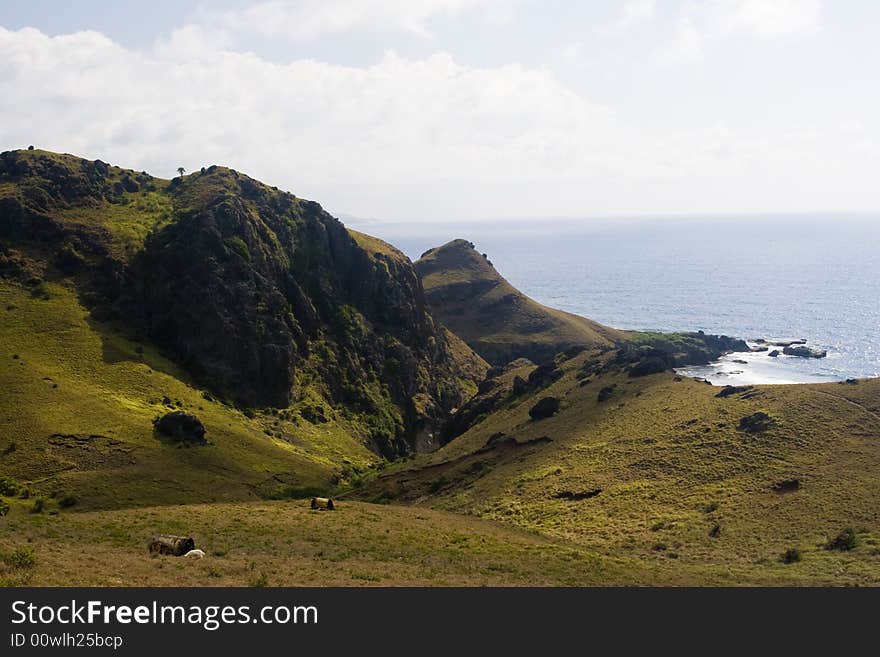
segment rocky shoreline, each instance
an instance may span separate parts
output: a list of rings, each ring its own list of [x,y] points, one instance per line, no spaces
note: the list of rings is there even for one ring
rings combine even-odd
[[[825,348],[811,345],[807,339],[785,339],[757,338],[743,341],[744,345],[727,351],[707,364],[691,364],[676,368],[677,373],[716,385],[747,385],[764,383],[773,384],[817,383],[835,380],[834,368],[818,364],[829,355]],[[810,366],[807,362],[815,362],[816,366]]]
[[[759,338],[752,341],[754,344],[749,344],[750,352],[754,353],[767,352],[770,357],[777,357],[781,354],[804,358],[823,358],[827,357],[827,350],[808,346],[806,339],[774,340],[770,340]],[[770,347],[781,347],[783,350],[775,349],[770,349]]]

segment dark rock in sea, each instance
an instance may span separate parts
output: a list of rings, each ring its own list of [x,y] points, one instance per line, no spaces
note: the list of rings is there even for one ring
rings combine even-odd
[[[154,421],[156,431],[178,442],[193,444],[206,444],[205,433],[205,427],[195,415],[181,411],[173,411],[162,416]]]
[[[759,412],[743,417],[739,423],[739,429],[747,433],[761,433],[775,426],[775,420],[765,412]]]
[[[559,410],[560,405],[558,397],[544,397],[535,404],[529,411],[530,417],[534,420],[538,420],[548,418],[556,414]]]
[[[804,344],[807,342],[806,339],[793,339],[789,340],[775,340],[770,343],[774,346],[781,347],[788,347],[794,345]]]
[[[748,363],[748,361],[737,359],[736,359],[732,361],[733,363],[747,365]]]
[[[759,346],[751,346],[749,350],[753,353],[761,353],[769,351],[769,349],[767,346],[763,346],[757,345]]]
[[[782,352],[787,355],[805,358],[824,358],[828,355],[826,350],[814,348],[798,344],[800,345],[785,346]]]
[[[778,357],[780,355],[780,351],[776,350],[775,350],[768,352],[768,356],[774,358]]]

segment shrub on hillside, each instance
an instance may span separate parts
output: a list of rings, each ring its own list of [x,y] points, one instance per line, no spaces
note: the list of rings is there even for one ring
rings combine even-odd
[[[73,506],[78,502],[77,498],[73,495],[67,495],[62,497],[58,500],[58,504],[60,508],[69,508]]]
[[[23,548],[17,548],[10,553],[4,553],[0,556],[0,560],[12,569],[29,569],[36,565],[36,556],[32,548],[25,547]]]
[[[789,564],[801,561],[802,556],[800,550],[796,548],[788,548],[780,557],[780,561],[785,564]]]
[[[11,496],[16,494],[19,489],[19,485],[17,481],[11,477],[7,476],[2,476],[0,479],[0,495]]]
[[[612,384],[611,386],[607,386],[602,388],[599,392],[597,396],[597,401],[601,403],[602,402],[606,401],[613,395],[616,388],[616,384]]]
[[[828,541],[825,546],[826,550],[848,551],[853,549],[858,545],[858,540],[855,531],[851,528],[845,528],[834,538]]]
[[[774,427],[776,423],[772,417],[766,413],[760,411],[751,415],[741,418],[738,425],[740,430],[747,433],[760,433]]]

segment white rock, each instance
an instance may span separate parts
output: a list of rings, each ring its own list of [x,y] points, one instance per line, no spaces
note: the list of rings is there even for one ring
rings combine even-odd
[[[183,557],[198,558],[202,558],[205,556],[205,552],[200,549],[193,549],[186,553]]]

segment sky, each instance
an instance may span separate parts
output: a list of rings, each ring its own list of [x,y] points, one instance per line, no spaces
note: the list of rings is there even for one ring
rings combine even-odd
[[[0,5],[0,150],[34,146],[96,158],[163,177],[213,164],[223,164],[323,205],[334,214],[387,221],[437,221],[524,218],[880,211],[880,83],[880,3],[873,0],[636,0],[577,2],[554,0],[174,0],[128,1],[4,0]]]

